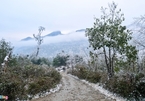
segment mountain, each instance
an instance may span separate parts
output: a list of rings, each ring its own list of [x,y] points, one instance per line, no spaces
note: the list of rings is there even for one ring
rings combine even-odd
[[[49,37],[53,36],[64,35],[60,32],[62,31],[54,31],[42,37]],[[28,41],[34,39],[30,37],[26,37],[26,38],[20,40],[23,41]]]
[[[76,32],[85,32],[87,30],[85,29],[78,29],[80,30],[76,30]]]
[[[51,36],[55,36],[62,35],[61,31],[56,31],[52,32],[44,36],[44,37]]]
[[[30,37],[26,37],[26,38],[20,40],[23,41],[28,41],[34,39]]]

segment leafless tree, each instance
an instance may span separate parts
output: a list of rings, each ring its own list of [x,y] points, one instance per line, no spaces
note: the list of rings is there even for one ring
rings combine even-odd
[[[37,42],[37,46],[36,57],[37,57],[39,53],[40,45],[41,45],[43,41],[43,37],[41,36],[42,32],[46,29],[44,27],[40,26],[38,30],[39,31],[37,35],[33,34],[34,37]]]
[[[141,15],[140,17],[136,17],[134,23],[133,24],[135,25],[135,29],[134,27],[136,34],[137,32],[137,36],[135,40],[134,40],[137,45],[139,51],[138,54],[138,70],[139,72],[143,72],[145,69],[144,61],[145,57],[144,55],[145,53],[145,15]]]
[[[137,27],[135,29],[137,30],[135,30],[137,34],[138,32],[138,36],[136,40],[135,39],[135,43],[136,43],[142,47],[145,48],[145,43],[144,45],[145,41],[145,15],[135,18],[135,20],[133,24]]]

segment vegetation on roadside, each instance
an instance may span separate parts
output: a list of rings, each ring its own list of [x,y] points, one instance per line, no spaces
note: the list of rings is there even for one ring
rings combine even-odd
[[[8,64],[5,64],[5,66],[0,68],[0,95],[3,95],[8,96],[8,100],[26,100],[31,99],[36,95],[44,95],[47,91],[48,93],[50,89],[55,87],[56,85],[60,83],[61,77],[60,73],[55,70],[54,68],[50,67],[50,62],[48,59],[44,58],[31,58],[28,56],[16,56],[11,54],[9,59],[8,60]],[[12,49],[9,43],[2,39],[0,42],[0,59],[1,63],[6,60],[4,60],[4,59],[7,54]],[[6,71],[2,71],[4,67]]]
[[[141,73],[135,75],[133,74],[128,74],[116,75],[114,76],[110,79],[108,79],[108,77],[107,73],[102,71],[98,72],[99,71],[94,71],[90,70],[85,67],[81,66],[75,66],[77,67],[73,70],[68,72],[68,73],[72,73],[71,74],[76,76],[81,79],[84,79],[92,83],[98,83],[103,86],[103,87],[111,92],[128,99],[128,100],[132,101],[134,99],[137,101],[141,101],[141,99],[145,97],[145,82],[141,80],[144,78],[145,78],[145,74]]]
[[[44,93],[49,92],[50,89],[55,87],[60,81],[61,77],[59,73],[53,69],[50,68],[46,69],[43,68],[39,66],[35,65],[26,65],[28,66],[20,67],[19,66],[13,67],[8,67],[6,73],[4,73],[0,74],[1,78],[0,79],[0,94],[3,95],[7,95],[9,98],[9,100],[25,100],[33,98],[34,96],[38,94],[41,95],[46,94]]]

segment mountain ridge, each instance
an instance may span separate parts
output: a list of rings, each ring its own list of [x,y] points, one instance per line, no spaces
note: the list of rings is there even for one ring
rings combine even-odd
[[[60,32],[62,31],[54,31],[44,36],[45,37],[49,36],[53,36],[64,35]]]
[[[20,40],[23,41],[28,41],[34,39],[31,37],[27,37],[23,39]]]
[[[56,31],[54,31],[46,35],[42,36],[44,38],[49,37],[53,37],[61,35],[68,35],[66,34],[62,34],[62,32],[58,30]],[[35,39],[32,37],[28,37],[30,36],[27,37],[20,40],[21,41],[29,41]],[[78,29],[80,30],[76,30],[73,32],[85,32],[86,29]],[[70,34],[72,33],[67,33]]]

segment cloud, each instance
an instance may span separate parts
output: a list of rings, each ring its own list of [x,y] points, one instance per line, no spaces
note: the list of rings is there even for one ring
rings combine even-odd
[[[15,39],[15,37],[19,37],[19,39],[23,38],[23,36],[29,36],[35,33],[37,33],[38,30],[37,30],[39,26],[44,26],[46,29],[45,34],[47,34],[52,31],[59,30],[71,30],[89,27],[93,27],[94,18],[93,20],[93,16],[100,17],[101,13],[100,9],[102,5],[104,7],[108,7],[107,5],[113,1],[111,0],[61,0],[2,0],[0,4],[0,15],[1,13],[0,20],[0,36],[3,37],[9,37]],[[113,0],[118,4],[118,8],[121,8],[123,13],[125,14],[125,25],[128,25],[133,22],[133,17],[137,17],[141,15],[144,15],[144,5],[145,1],[143,0],[138,1],[134,0],[129,1],[123,0]]]
[[[64,42],[71,42],[83,40],[87,40],[87,37],[85,36],[85,32],[71,32],[71,33],[63,35],[54,36],[50,37],[45,37],[43,41],[42,45],[47,44],[57,43]],[[14,42],[14,46],[18,47],[27,46],[36,46],[37,45],[37,41],[33,40],[29,40],[31,41],[16,41]]]

